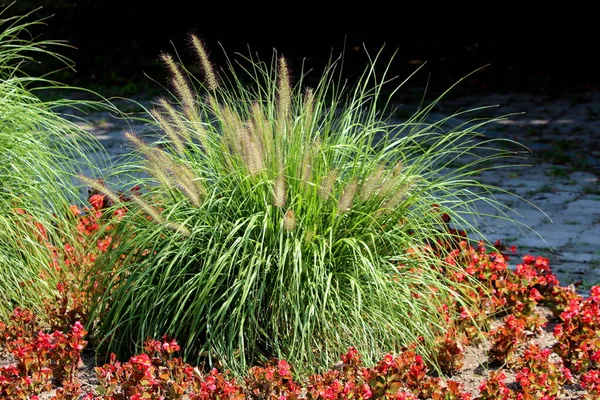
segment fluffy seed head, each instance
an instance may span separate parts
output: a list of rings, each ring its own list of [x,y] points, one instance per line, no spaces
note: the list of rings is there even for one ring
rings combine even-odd
[[[152,158],[156,154],[150,150],[152,149],[145,142],[132,132],[126,131],[123,135],[125,139],[132,143],[146,158]]]
[[[220,118],[220,114],[221,108],[217,99],[211,94],[207,96],[207,100],[206,101],[208,105],[209,105],[211,110],[214,114],[217,119]]]
[[[124,137],[135,145],[148,161],[149,169],[148,167],[149,173],[164,185],[171,187],[172,185],[171,181],[165,168],[165,159],[169,158],[160,150],[151,148],[137,136],[130,132],[125,132]]]
[[[168,187],[179,187],[195,206],[201,205],[201,198],[205,193],[205,189],[201,182],[191,170],[185,166],[176,163],[163,151],[159,149],[150,147],[135,135],[130,132],[126,132],[125,137],[130,141],[135,144],[146,158],[150,167],[149,172],[161,182]]]
[[[310,181],[313,159],[312,148],[308,147],[309,148],[305,148],[303,156],[302,161],[300,172],[300,185],[303,189],[306,185],[306,183]]]
[[[311,229],[310,229],[306,231],[304,239],[305,243],[309,243],[314,239],[315,235],[315,231]]]
[[[131,194],[131,199],[156,222],[164,225],[186,236],[190,234],[189,230],[184,226],[177,223],[165,221],[159,213],[149,204],[134,193]],[[79,174],[78,179],[90,186],[92,188],[105,195],[112,200],[115,204],[122,203],[121,199],[118,195],[96,180],[87,177],[83,175]]]
[[[385,177],[382,181],[378,192],[379,196],[384,197],[391,195],[393,196],[393,194],[399,185],[406,179],[401,176],[402,165],[403,164],[399,163],[394,166],[394,168],[387,173]]]
[[[404,167],[404,163],[402,161],[398,161],[392,170],[392,176],[396,177],[400,175]]]
[[[345,213],[351,209],[353,200],[355,196],[358,186],[358,182],[356,178],[353,178],[349,184],[345,188],[338,202],[338,214]]]
[[[180,135],[176,132],[171,124],[157,109],[153,109],[151,112],[152,115],[174,145],[180,155],[183,155],[185,151],[185,147],[181,139]]]
[[[401,182],[401,186],[397,188],[396,192],[392,195],[383,203],[382,208],[384,213],[388,213],[393,211],[407,196],[410,192],[416,185],[419,179],[419,176],[410,176],[412,177],[405,178],[403,182]]]
[[[287,62],[283,56],[279,58],[278,95],[278,113],[277,120],[279,129],[283,130],[288,118],[291,101],[291,94],[289,73],[287,63]]]
[[[334,185],[337,178],[337,170],[333,169],[334,170],[329,171],[328,175],[326,176],[321,184],[318,195],[324,200],[328,200],[332,196],[333,190]]]
[[[144,152],[149,165],[149,173],[153,176],[166,187],[171,188],[177,186],[173,181],[166,166],[170,163],[170,158],[159,149],[155,149],[147,148]]]
[[[260,142],[264,159],[267,164],[268,162],[267,157],[274,154],[274,147],[273,134],[270,123],[266,118],[260,105],[258,102],[254,102],[251,107],[251,130],[254,136],[256,136]]]
[[[379,188],[385,169],[384,165],[380,165],[375,171],[371,173],[363,183],[360,191],[359,196],[362,201],[366,201],[372,198],[373,195],[376,194]]]
[[[286,212],[284,216],[284,226],[287,231],[293,231],[296,227],[296,220],[294,211],[290,207]]]
[[[196,207],[201,205],[201,199],[205,193],[204,187],[201,181],[190,169],[183,165],[177,164],[173,162],[169,159],[168,166],[171,171],[173,181]]]
[[[306,91],[304,102],[304,115],[305,119],[304,124],[304,131],[306,135],[309,135],[312,127],[312,123],[314,110],[314,93],[312,89],[308,88]]]
[[[165,113],[166,112],[170,120],[170,122],[174,124],[178,134],[184,138],[189,141],[190,137],[189,130],[181,116],[175,109],[172,104],[163,98],[159,98],[159,104]]]
[[[243,141],[243,136],[245,133],[245,128],[237,113],[233,111],[230,107],[225,106],[220,109],[221,120],[223,127],[223,137],[226,143],[235,154],[242,155],[243,151],[241,144]]]
[[[162,54],[161,57],[172,75],[172,83],[178,95],[183,107],[184,112],[189,119],[193,121],[199,121],[198,114],[196,107],[195,97],[190,88],[186,79],[170,54]]]
[[[79,180],[80,180],[96,191],[105,195],[110,199],[116,204],[123,202],[120,197],[103,184],[97,180],[87,177],[79,173],[77,176]]]
[[[165,220],[160,214],[157,210],[156,210],[148,203],[140,197],[138,195],[132,194],[131,197],[132,200],[157,223],[165,226],[185,236],[189,236],[190,232],[184,225],[177,223]]]
[[[209,91],[213,91],[217,89],[218,85],[218,81],[211,62],[209,58],[205,48],[201,40],[196,36],[192,34],[190,37],[192,45],[199,59],[200,65],[203,72],[206,86]]]
[[[245,152],[246,156],[245,162],[247,167],[249,171],[252,175],[256,175],[260,173],[265,170],[264,163],[264,151],[262,143],[260,138],[254,133],[252,123],[246,124],[247,134],[247,143],[245,144],[246,148]]]
[[[286,189],[285,180],[284,176],[282,172],[280,172],[277,177],[275,181],[274,190],[274,205],[280,208],[284,206],[286,202]]]

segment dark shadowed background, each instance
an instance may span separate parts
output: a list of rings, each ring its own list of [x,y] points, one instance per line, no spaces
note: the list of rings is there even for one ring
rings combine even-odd
[[[367,64],[366,48],[373,55],[385,44],[382,58],[387,61],[397,49],[392,71],[404,78],[423,62],[428,61],[409,86],[422,89],[430,79],[430,91],[439,91],[480,66],[490,65],[467,80],[458,90],[462,93],[489,91],[520,91],[561,96],[565,94],[598,89],[597,35],[593,24],[585,22],[592,10],[578,9],[573,17],[565,10],[555,10],[548,16],[541,10],[526,13],[516,8],[476,13],[477,9],[462,12],[428,9],[421,10],[393,9],[368,2],[362,3],[363,10],[347,5],[334,12],[298,3],[281,3],[277,6],[268,6],[254,2],[241,8],[232,2],[141,1],[135,0],[17,0],[4,15],[23,14],[42,6],[31,18],[53,15],[43,29],[35,29],[33,33],[47,39],[63,39],[76,48],[60,50],[76,63],[76,72],[64,71],[54,77],[61,81],[98,90],[130,95],[156,87],[144,74],[163,82],[165,74],[158,58],[161,51],[173,51],[173,43],[184,60],[189,60],[185,40],[189,32],[196,32],[211,49],[214,61],[221,66],[224,59],[221,44],[229,55],[238,52],[249,54],[248,46],[264,60],[270,60],[274,48],[287,57],[294,72],[306,67],[321,70],[331,55],[337,56],[344,50],[344,76],[355,77]],[[56,67],[50,61],[33,67],[34,72],[46,71]]]

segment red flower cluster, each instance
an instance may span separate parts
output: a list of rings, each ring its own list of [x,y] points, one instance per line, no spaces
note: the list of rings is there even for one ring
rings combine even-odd
[[[436,341],[435,355],[436,361],[443,373],[447,375],[452,375],[458,372],[462,368],[464,359],[464,345],[468,344],[469,340],[464,332],[459,332],[456,328],[451,328],[441,337]]]
[[[510,400],[514,399],[514,393],[506,386],[505,382],[506,376],[504,372],[500,371],[490,371],[488,378],[479,386],[480,395],[476,400]]]
[[[491,345],[488,354],[491,363],[496,363],[500,364],[506,362],[510,364],[513,361],[512,358],[518,345],[523,342],[526,337],[525,328],[526,323],[524,318],[518,318],[511,314],[504,318],[503,324],[488,334],[491,341]]]
[[[588,393],[585,398],[589,400],[596,400],[600,399],[600,370],[591,370],[581,375],[580,383],[581,386],[588,391]]]
[[[591,289],[590,297],[584,300],[580,297],[576,297],[570,298],[568,304],[560,315],[561,323],[555,326],[554,335],[558,341],[554,349],[565,361],[565,364],[575,373],[584,372],[591,368],[596,369],[600,368],[600,286],[596,286]]]
[[[14,357],[15,363],[0,367],[0,398],[25,399],[35,398],[36,395],[51,389],[51,380],[56,380],[61,385],[54,398],[59,399],[75,398],[80,391],[76,375],[76,371],[81,361],[80,354],[87,342],[83,340],[87,333],[78,320],[67,332],[56,330],[49,333],[42,330],[36,316],[27,310],[22,310],[17,308],[11,316],[9,324],[0,323],[0,345]]]
[[[163,341],[150,340],[145,343],[146,352],[132,357],[125,363],[118,362],[112,353],[109,364],[95,368],[100,382],[99,395],[90,397],[90,399],[109,399],[113,400],[128,399],[180,399],[185,398],[193,400],[200,399],[233,399],[241,397],[241,389],[236,385],[234,380],[229,380],[215,370],[210,371],[207,375],[202,375],[199,370],[185,363],[179,358],[174,358],[173,353],[179,350],[179,345],[174,341],[163,337]]]
[[[457,302],[440,308],[449,329],[434,342],[435,352],[431,357],[446,375],[453,375],[461,369],[466,345],[481,338],[491,317],[504,316],[503,323],[487,335],[491,342],[489,361],[504,364],[516,373],[516,386],[511,390],[505,383],[506,376],[501,370],[492,372],[480,387],[479,399],[504,399],[527,400],[556,398],[562,386],[575,381],[571,373],[580,374],[579,382],[588,392],[587,399],[600,399],[600,287],[593,287],[589,298],[585,299],[566,288],[560,287],[546,258],[526,255],[514,270],[510,269],[501,243],[497,243],[495,251],[488,252],[482,244],[476,249],[466,244],[466,233],[454,231],[449,227],[450,217],[434,208],[454,240],[428,245],[428,251],[443,254],[449,267],[443,273],[457,282],[477,281],[477,285],[456,285],[464,296],[475,300],[470,306]],[[364,367],[359,352],[352,347],[331,370],[313,375],[301,382],[294,379],[292,366],[284,360],[273,360],[265,365],[251,368],[247,377],[239,383],[214,369],[207,372],[191,366],[174,355],[181,349],[176,341],[165,336],[160,340],[147,340],[144,352],[121,364],[112,354],[109,363],[96,369],[101,384],[95,394],[85,394],[84,399],[258,399],[422,399],[471,399],[457,382],[433,376],[423,358],[411,346],[397,355],[387,354],[373,367]],[[110,251],[115,244],[109,232],[126,210],[121,209],[108,216],[104,195],[94,194],[89,198],[90,206],[83,211],[71,206],[80,237],[77,243],[61,243],[60,251],[49,242],[44,227],[36,223],[22,210],[16,210],[21,223],[29,224],[35,237],[53,253],[57,273],[64,273],[65,281],[57,286],[57,299],[46,304],[48,320],[44,326],[27,310],[16,309],[8,323],[0,323],[0,344],[17,360],[14,364],[0,367],[0,398],[33,398],[57,385],[55,400],[70,399],[82,395],[75,374],[85,342],[83,323],[86,318],[85,294],[74,289],[84,278],[76,274],[87,274],[97,255]],[[534,345],[524,348],[525,339],[538,333],[545,322],[534,310],[539,303],[551,306],[561,321],[553,331],[558,341],[554,349],[543,349]],[[563,361],[551,359],[558,354]],[[434,268],[424,264],[421,268]]]
[[[559,394],[562,387],[568,383],[573,383],[573,377],[570,370],[563,366],[562,361],[552,362],[550,360],[552,350],[548,348],[542,349],[537,345],[534,344],[527,347],[522,358],[518,360],[518,364],[516,380],[520,385],[520,390],[523,394],[522,399],[549,399],[554,398]]]
[[[100,382],[100,386],[97,395],[88,394],[86,399],[111,400],[152,398],[157,399],[215,399],[331,399],[338,400],[387,398],[392,399],[415,399],[420,398],[469,400],[472,396],[463,392],[459,384],[453,381],[429,376],[427,367],[421,357],[408,349],[397,356],[387,355],[373,368],[363,367],[360,355],[352,347],[342,358],[342,362],[329,371],[311,376],[302,384],[294,380],[291,366],[284,360],[274,361],[262,367],[252,367],[242,385],[213,369],[207,374],[202,374],[197,367],[193,367],[172,356],[171,351],[178,347],[176,343],[163,338],[162,342],[150,339],[146,344],[147,352],[130,358],[128,362],[121,364],[112,354],[110,363],[96,369]]]

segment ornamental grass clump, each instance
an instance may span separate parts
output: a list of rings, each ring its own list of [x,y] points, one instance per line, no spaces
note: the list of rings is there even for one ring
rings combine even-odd
[[[350,345],[358,349],[368,363],[388,352],[416,342],[420,353],[432,360],[433,337],[446,329],[441,309],[442,305],[470,303],[460,295],[460,284],[445,276],[450,268],[439,254],[448,242],[456,239],[446,225],[450,213],[461,228],[471,228],[466,217],[477,199],[499,205],[483,195],[492,189],[472,180],[479,163],[510,154],[504,150],[492,150],[478,132],[489,120],[477,120],[444,130],[449,118],[429,124],[425,119],[435,102],[403,123],[392,123],[381,111],[390,100],[381,95],[386,76],[376,77],[374,62],[353,89],[338,84],[336,63],[329,65],[316,88],[305,88],[301,76],[296,83],[284,57],[276,58],[270,66],[250,58],[241,63],[248,85],[232,71],[216,73],[200,41],[193,35],[190,42],[198,57],[204,80],[197,81],[170,55],[161,56],[172,76],[173,98],[161,98],[150,112],[156,127],[165,134],[155,144],[133,133],[126,134],[140,157],[124,166],[125,171],[134,172],[146,193],[132,197],[122,223],[114,231],[113,249],[97,260],[99,283],[106,289],[95,300],[90,321],[96,321],[91,330],[96,340],[122,355],[134,353],[147,338],[168,334],[180,343],[186,360],[226,367],[240,374],[253,364],[275,358],[286,359],[301,371],[331,366]],[[471,157],[464,167],[451,171],[447,166],[466,154]],[[96,188],[118,204],[118,195],[98,184]]]
[[[6,320],[15,307],[27,307],[41,313],[43,300],[53,298],[61,266],[59,254],[52,251],[56,248],[62,249],[62,244],[68,240],[76,247],[78,242],[73,234],[74,229],[69,229],[69,204],[78,198],[80,189],[72,178],[86,165],[88,171],[96,169],[85,154],[82,138],[86,138],[85,148],[92,149],[95,141],[72,122],[55,112],[55,107],[68,106],[70,101],[44,102],[34,95],[32,87],[57,87],[55,83],[43,78],[30,77],[22,73],[22,67],[36,56],[50,56],[66,62],[62,57],[48,49],[61,44],[53,41],[42,41],[32,42],[28,35],[30,29],[43,21],[26,22],[26,16],[4,18],[0,9],[0,290],[0,320]]]

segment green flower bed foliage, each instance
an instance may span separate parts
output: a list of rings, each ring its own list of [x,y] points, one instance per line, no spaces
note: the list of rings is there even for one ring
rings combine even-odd
[[[59,267],[59,257],[50,250],[51,246],[61,247],[61,243],[68,238],[73,238],[68,220],[69,204],[79,197],[79,189],[72,178],[85,162],[88,171],[94,171],[96,167],[88,160],[80,142],[85,137],[87,146],[94,146],[93,138],[85,136],[83,131],[54,111],[55,107],[69,106],[70,101],[42,102],[33,93],[30,87],[53,87],[54,83],[45,79],[26,76],[20,73],[20,68],[38,54],[50,55],[62,61],[67,61],[47,48],[60,44],[52,41],[31,42],[28,36],[28,30],[42,21],[27,22],[27,16],[3,18],[5,10],[0,10],[0,259],[0,318],[5,319],[16,306],[26,306],[40,312],[42,300],[52,298],[51,292],[55,289]]]
[[[200,41],[192,35],[191,44],[197,54],[204,79],[200,83],[169,55],[162,56],[172,76],[173,99],[160,98],[151,114],[156,126],[165,133],[161,141],[151,145],[133,134],[127,134],[140,156],[124,167],[127,172],[141,172],[149,178],[140,181],[147,194],[131,196],[130,209],[115,232],[113,249],[97,260],[99,284],[107,288],[93,302],[91,334],[121,356],[139,350],[145,339],[167,334],[181,342],[186,360],[221,364],[239,374],[257,362],[276,357],[290,361],[303,372],[315,364],[322,368],[332,365],[349,346],[355,346],[369,363],[389,351],[417,341],[422,354],[431,358],[432,337],[444,331],[445,322],[439,310],[444,304],[469,303],[445,275],[449,268],[435,243],[455,240],[446,226],[448,212],[461,227],[474,231],[463,216],[473,212],[472,205],[491,189],[470,178],[488,160],[509,156],[507,151],[490,149],[490,140],[476,138],[488,119],[444,129],[450,118],[430,123],[426,119],[435,102],[402,123],[393,123],[378,111],[390,100],[380,95],[386,76],[376,77],[373,62],[354,89],[339,84],[337,64],[329,65],[316,88],[306,90],[300,76],[294,85],[283,56],[270,65],[248,58],[239,65],[256,84],[245,87],[233,67],[221,77],[214,71]],[[448,165],[465,155],[472,156],[462,167],[450,172]],[[99,184],[94,186],[118,204],[119,196]]]

